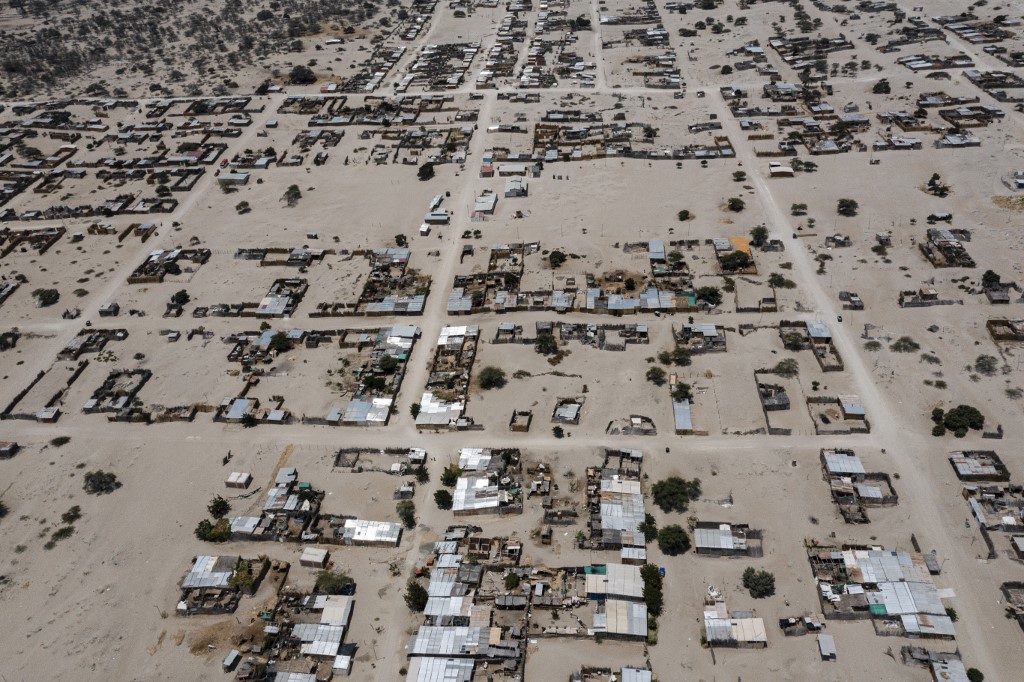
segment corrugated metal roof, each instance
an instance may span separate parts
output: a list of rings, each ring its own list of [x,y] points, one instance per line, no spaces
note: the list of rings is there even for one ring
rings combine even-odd
[[[689,400],[685,400],[679,401],[673,400],[672,404],[675,429],[678,431],[692,431],[693,427]]]

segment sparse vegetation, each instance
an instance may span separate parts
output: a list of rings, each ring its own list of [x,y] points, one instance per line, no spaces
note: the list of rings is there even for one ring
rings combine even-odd
[[[792,378],[798,376],[799,372],[799,363],[794,358],[788,358],[779,362],[770,372],[784,378]]]
[[[995,374],[998,368],[998,360],[994,356],[982,354],[977,357],[974,364],[975,371],[986,376],[991,376]]]
[[[53,438],[49,441],[50,445],[56,448],[59,448],[67,444],[71,441],[71,437],[67,436],[59,436]]]
[[[918,351],[920,349],[920,345],[908,336],[903,336],[890,345],[890,350],[894,352],[903,353],[909,353]]]

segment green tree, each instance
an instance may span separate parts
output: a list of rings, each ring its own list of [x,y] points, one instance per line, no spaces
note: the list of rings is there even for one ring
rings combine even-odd
[[[208,511],[212,517],[219,519],[225,516],[230,512],[231,506],[229,502],[220,495],[216,495],[207,506]]]
[[[695,298],[698,302],[702,300],[713,306],[721,305],[723,299],[721,290],[716,287],[710,286],[706,286],[696,289],[695,294]]]
[[[732,197],[727,200],[727,207],[729,211],[734,212],[742,212],[745,208],[745,202],[740,198],[736,197]]]
[[[461,468],[453,464],[444,469],[441,476],[441,484],[447,487],[454,487],[457,481],[463,472]]]
[[[83,478],[83,489],[89,494],[109,494],[122,486],[115,474],[101,470],[86,472]]]
[[[412,403],[410,406],[410,412],[411,416],[415,419],[418,415],[420,413],[421,407],[420,403]]]
[[[646,512],[644,521],[638,526],[638,530],[644,534],[645,542],[651,542],[658,538],[658,529],[657,522],[654,516]]]
[[[654,564],[645,564],[640,571],[643,582],[643,598],[649,614],[656,617],[662,613],[664,601],[663,594],[663,580],[658,566]]]
[[[682,382],[678,382],[672,389],[672,399],[677,402],[680,402],[686,400],[692,400],[692,389],[690,385]]]
[[[691,544],[689,536],[683,528],[675,523],[664,527],[659,530],[657,535],[658,545],[661,552],[670,556],[674,556],[685,553],[691,548]]]
[[[228,519],[222,518],[213,523],[206,519],[199,522],[194,532],[197,539],[208,542],[217,543],[222,543],[230,540],[231,532],[230,525]]]
[[[1001,276],[989,268],[982,276],[982,284],[985,289],[990,289],[995,287],[1001,283]]]
[[[677,217],[679,221],[687,221],[691,219],[692,215],[689,210],[683,209],[685,210],[681,210],[677,213]]]
[[[283,353],[289,352],[293,348],[293,344],[287,333],[283,331],[279,331],[272,335],[268,345],[268,350]]]
[[[182,289],[172,295],[171,300],[172,304],[182,307],[191,301],[190,296],[186,290]]]
[[[513,591],[519,587],[521,579],[518,573],[514,571],[512,571],[506,575],[504,581],[505,591]]]
[[[664,512],[668,513],[673,511],[680,512],[685,512],[690,502],[700,497],[701,493],[701,482],[697,478],[690,480],[679,477],[670,477],[657,482],[652,486],[651,491],[653,502]]]
[[[685,348],[677,346],[669,354],[669,358],[674,366],[689,366],[691,363],[692,354]]]
[[[873,94],[891,94],[891,86],[887,79],[883,78],[875,83],[872,88]]]
[[[970,682],[983,682],[985,678],[984,674],[976,668],[969,668],[966,672],[967,677]]]
[[[47,307],[53,305],[58,301],[60,296],[58,290],[54,289],[37,289],[32,292],[33,297],[36,299],[38,307]]]
[[[396,507],[396,511],[399,517],[406,528],[410,529],[414,528],[416,524],[415,509],[415,505],[413,501],[409,500],[402,500],[397,503]]]
[[[751,259],[749,254],[744,251],[737,250],[729,253],[719,259],[723,271],[728,272],[736,272],[746,270],[751,264]]]
[[[650,367],[646,373],[646,380],[660,387],[666,383],[666,374],[665,370],[659,367]]]
[[[748,589],[751,596],[756,599],[768,597],[775,594],[775,578],[773,574],[763,570],[759,571],[749,566],[744,572],[742,578],[744,587]]]
[[[425,609],[429,597],[426,588],[414,578],[410,578],[407,583],[406,590],[404,597],[405,602],[411,611],[421,612]]]
[[[507,382],[506,374],[501,368],[494,366],[488,366],[481,370],[478,379],[480,385],[484,390],[497,389],[504,387]]]
[[[302,196],[301,191],[297,184],[292,184],[287,189],[282,199],[285,201],[288,207],[293,207],[297,205]]]
[[[308,66],[302,65],[297,65],[292,68],[289,74],[289,81],[291,84],[304,85],[315,83],[317,79],[314,73]]]
[[[418,179],[421,181],[429,181],[435,177],[435,168],[433,163],[428,162],[419,166],[417,173]]]
[[[857,201],[847,198],[838,199],[837,206],[837,213],[842,216],[847,217],[852,217],[856,216],[859,209],[859,205]]]
[[[769,234],[769,230],[764,226],[756,226],[750,230],[752,242],[755,246],[761,246],[768,240]]]
[[[567,256],[561,250],[553,250],[548,256],[549,263],[552,269],[558,269],[567,260]]]
[[[983,428],[985,420],[984,416],[978,409],[968,405],[960,405],[944,413],[943,425],[946,429],[953,432],[958,437],[962,437],[966,434],[968,429],[979,430]]]
[[[453,503],[453,496],[448,490],[441,488],[434,493],[434,500],[438,508],[442,510],[448,510],[452,509]]]
[[[538,334],[535,343],[535,350],[538,354],[549,355],[558,351],[558,341],[552,333],[545,331]]]
[[[552,433],[555,438],[559,439],[564,438],[565,434],[564,429],[559,425],[557,425],[552,428]]]

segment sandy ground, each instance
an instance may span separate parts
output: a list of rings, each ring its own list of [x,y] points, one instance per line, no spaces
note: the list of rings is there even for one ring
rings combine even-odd
[[[596,463],[602,447],[641,448],[649,482],[674,474],[702,479],[705,497],[681,517],[654,512],[660,524],[697,518],[750,524],[765,531],[765,556],[751,561],[649,554],[666,568],[666,607],[658,645],[541,639],[528,644],[527,679],[564,679],[583,661],[619,666],[649,661],[661,679],[928,679],[886,655],[913,641],[875,636],[869,622],[830,623],[840,660],[820,663],[813,638],[783,638],[776,619],[819,610],[802,544],[806,537],[909,549],[912,533],[944,563],[936,582],[959,613],[956,648],[990,680],[1015,680],[1022,662],[1019,627],[1003,617],[998,585],[1020,577],[1020,564],[1005,556],[987,562],[978,531],[963,526],[967,511],[946,457],[952,449],[997,449],[1018,483],[1021,404],[1005,391],[1024,387],[1018,345],[992,343],[984,324],[991,317],[1021,318],[1021,302],[998,308],[971,291],[987,268],[1012,281],[1024,272],[1018,215],[993,199],[1011,194],[1000,179],[1022,163],[1022,116],[1005,103],[1006,119],[976,130],[981,148],[935,149],[928,131],[924,150],[813,157],[818,169],[787,180],[768,177],[768,160],[753,153],[775,142],[749,140],[717,93],[723,84],[759,91],[765,81],[752,70],[721,75],[729,50],[770,35],[772,21],[793,24],[790,6],[758,4],[743,12],[729,0],[719,10],[661,15],[688,89],[684,99],[642,87],[621,64],[631,48],[601,48],[622,26],[580,33],[575,51],[598,62],[598,87],[582,91],[567,80],[532,104],[511,104],[487,89],[479,102],[468,99],[483,59],[476,57],[455,97],[460,107],[481,112],[465,166],[440,165],[433,181],[417,182],[413,166],[366,163],[374,141],[361,140],[362,126],[350,126],[326,164],[254,171],[250,184],[229,196],[217,188],[212,167],[148,241],[91,235],[70,243],[92,221],[67,221],[68,234],[46,254],[16,251],[0,261],[0,275],[28,279],[0,308],[0,327],[23,333],[15,349],[0,353],[0,400],[5,406],[40,370],[48,373],[18,407],[38,409],[60,386],[68,365],[55,355],[83,326],[129,329],[128,339],[107,345],[115,360],[92,363],[64,398],[64,415],[56,425],[0,421],[0,440],[18,440],[22,453],[0,464],[0,494],[11,511],[0,523],[0,602],[11,617],[0,642],[4,679],[126,679],[222,679],[219,662],[229,647],[224,632],[246,625],[268,594],[244,600],[234,617],[176,618],[177,583],[196,553],[262,553],[293,562],[288,584],[309,587],[313,579],[292,545],[205,545],[191,534],[229,470],[249,470],[262,486],[284,462],[327,493],[323,511],[393,520],[395,476],[334,470],[338,447],[425,447],[434,480],[416,491],[419,524],[395,550],[338,549],[333,561],[358,580],[356,604],[349,640],[359,646],[353,680],[397,679],[409,634],[418,622],[402,603],[400,584],[454,517],[431,502],[440,470],[463,446],[519,446],[528,460],[550,462],[558,479]],[[369,267],[335,254],[309,269],[310,291],[292,319],[274,321],[275,328],[330,329],[415,324],[422,328],[390,426],[376,430],[220,425],[201,413],[192,424],[114,425],[79,408],[112,369],[146,367],[155,375],[139,395],[145,404],[215,403],[241,388],[222,337],[257,325],[253,320],[190,317],[193,305],[258,299],[273,279],[295,273],[232,258],[239,247],[373,248],[390,245],[398,233],[409,238],[413,268],[433,279],[425,316],[409,318],[309,318],[316,302],[354,300]],[[778,271],[798,286],[778,291],[779,313],[736,313],[732,295],[716,314],[694,316],[735,330],[741,323],[772,328],[781,320],[824,319],[846,364],[845,372],[823,373],[808,351],[786,352],[775,328],[728,334],[728,353],[698,356],[689,367],[668,369],[695,387],[694,421],[707,437],[674,436],[668,390],[645,382],[644,372],[686,317],[595,318],[580,314],[529,313],[448,318],[444,311],[453,276],[481,270],[490,244],[531,241],[578,256],[553,272],[540,253],[528,257],[524,288],[548,288],[617,269],[646,275],[647,259],[622,251],[626,241],[697,239],[702,244],[685,254],[697,286],[724,284],[706,239],[747,235],[759,223],[784,242],[786,251],[754,254],[759,274],[736,281],[741,307],[770,293],[766,277]],[[531,135],[487,134],[485,126],[524,118],[531,127],[552,108],[584,108],[658,127],[660,145],[693,144],[728,134],[736,159],[701,163],[610,159],[546,165],[525,199],[499,199],[494,217],[471,223],[472,200],[485,188],[502,193],[504,179],[477,177],[481,152],[493,146],[529,152]],[[871,60],[873,67],[833,79],[833,106],[856,102],[873,126],[857,136],[869,145],[883,129],[874,112],[914,108],[917,94],[938,90],[994,103],[957,72],[940,82],[895,65],[903,54],[970,52],[981,69],[1003,69],[996,59],[955,39],[882,55],[862,39],[867,32],[885,33],[888,13],[851,18],[806,7],[827,38],[843,33],[856,44],[828,61]],[[475,433],[416,434],[408,409],[424,387],[434,340],[443,324],[480,324],[478,364],[531,373],[498,391],[471,390],[468,412],[485,430]],[[499,322],[513,321],[530,331],[537,321],[646,322],[652,342],[616,353],[568,342],[569,354],[555,367],[528,347],[491,344]],[[869,526],[844,526],[816,463],[820,447],[852,447],[873,471],[892,473],[900,504],[871,512]],[[295,413],[319,414],[345,400],[326,384],[343,351],[322,348],[298,350],[256,394],[281,394]],[[754,609],[768,624],[768,650],[709,652],[700,646],[700,602],[709,583],[723,590],[732,609]],[[462,20],[442,6],[387,80],[397,83],[424,44],[479,40],[487,50],[504,10],[481,10]],[[952,212],[953,227],[970,229],[975,270],[933,268],[919,252],[928,214]],[[800,374],[786,383],[794,408],[771,422],[794,430],[790,437],[749,434],[767,426],[757,401],[753,371],[789,357],[799,360]],[[866,405],[870,435],[815,436],[805,398],[856,392]],[[193,236],[214,255],[200,270],[153,285],[128,285],[127,276],[153,249],[187,246]],[[250,148],[288,149],[307,117],[275,113],[283,95],[272,95],[240,138],[228,140],[229,155]],[[931,408],[973,404],[1006,432],[1003,441],[931,437]],[[98,183],[92,173],[48,196],[27,192],[8,204],[20,212],[150,190],[144,183]],[[525,561],[548,566],[614,561],[616,556],[574,549],[571,526],[549,548],[530,541]],[[541,523],[540,503],[530,499],[521,517],[481,520],[485,533],[527,536]],[[585,396],[582,421],[558,441],[549,417],[558,397]],[[739,585],[747,564],[775,572],[777,596],[755,602]],[[85,470],[114,470],[124,486],[110,496],[87,497],[79,483]],[[930,287],[963,305],[899,309],[897,291]],[[416,231],[432,197],[444,193],[453,223],[421,238]],[[605,435],[607,424],[638,412],[655,420],[658,436]],[[677,29],[730,14],[748,19],[728,32],[681,39]],[[73,536],[49,551],[42,546],[72,505],[83,508]],[[165,301],[182,287],[194,298],[181,319],[161,318]],[[168,343],[159,332],[203,325],[214,338]],[[530,433],[510,433],[506,426],[513,408],[535,411]],[[285,61],[268,59],[237,78],[243,91]],[[968,370],[980,353],[1000,357],[1002,368],[991,378]],[[573,3],[569,16],[622,11],[626,4]],[[114,300],[147,316],[97,317],[98,306]],[[37,309],[30,292],[46,286],[61,291],[57,305]],[[333,74],[353,71],[361,38],[348,44]],[[888,351],[888,341],[908,334],[922,347],[910,355]],[[839,291],[856,291],[866,303],[864,312],[841,310]],[[936,172],[953,191],[942,200],[921,189]],[[871,251],[876,232],[891,230],[893,244],[884,257]],[[824,237],[838,232],[853,238],[851,248],[826,250]],[[923,16],[960,12],[962,4],[927,3]],[[715,116],[722,131],[689,133],[686,126]],[[860,202],[854,219],[835,214],[840,197]],[[289,185],[298,183],[304,197],[290,209],[280,199]],[[787,83],[798,77],[771,49],[766,52]],[[142,80],[104,76],[145,96]],[[891,96],[870,93],[881,76],[893,83]],[[745,199],[743,213],[722,209],[729,196]],[[42,136],[31,143],[48,154],[60,145]],[[303,64],[315,54],[309,46],[288,60]],[[81,158],[106,157],[109,145],[86,151]],[[111,123],[126,122],[135,114],[115,109]],[[139,218],[106,219],[119,231]],[[238,512],[256,504],[258,497],[232,502]],[[794,203],[807,203],[807,216],[791,216]],[[884,341],[880,351],[864,349],[868,337]],[[77,320],[60,318],[69,307],[82,308]],[[281,127],[257,138],[272,117]],[[479,240],[459,237],[466,229],[482,231]],[[459,263],[466,242],[478,252]],[[832,256],[818,275],[819,254]],[[695,217],[680,224],[681,208]],[[239,217],[240,200],[253,210]]]

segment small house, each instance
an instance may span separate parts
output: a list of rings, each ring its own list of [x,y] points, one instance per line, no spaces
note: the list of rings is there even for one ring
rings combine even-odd
[[[232,472],[225,482],[225,486],[229,488],[243,489],[247,489],[251,483],[253,479],[252,475],[247,472]]]
[[[311,547],[306,547],[303,551],[300,558],[300,565],[304,567],[311,568],[322,569],[326,567],[329,556],[327,549]]]

